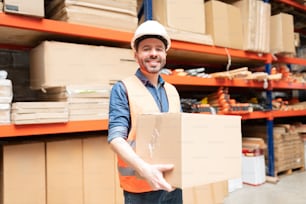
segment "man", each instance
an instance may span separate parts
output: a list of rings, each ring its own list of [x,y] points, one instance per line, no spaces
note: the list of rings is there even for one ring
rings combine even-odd
[[[175,189],[164,179],[163,174],[166,171],[170,171],[175,167],[171,164],[158,164],[152,165],[141,159],[134,151],[137,141],[136,137],[137,114],[157,112],[181,112],[179,96],[175,87],[169,84],[162,79],[159,73],[166,63],[166,53],[169,49],[171,45],[171,41],[164,27],[156,21],[148,20],[140,25],[137,29],[131,42],[131,46],[134,52],[135,58],[139,65],[138,69],[134,75],[115,84],[112,89],[110,99],[109,122],[109,129],[108,141],[118,157],[118,168],[120,184],[123,189],[125,204],[178,204],[182,203],[182,193],[181,189]],[[138,138],[142,135],[137,135]]]

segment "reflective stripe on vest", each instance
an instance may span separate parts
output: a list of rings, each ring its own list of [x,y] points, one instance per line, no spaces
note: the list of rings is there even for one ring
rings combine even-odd
[[[130,107],[131,124],[131,128],[127,141],[134,149],[136,144],[135,140],[136,136],[136,118],[138,114],[147,113],[155,113],[160,111],[152,95],[138,78],[138,77],[134,75],[122,81],[126,88],[128,98]],[[135,172],[132,168],[128,167],[126,163],[118,156],[118,168],[120,184],[123,189],[127,191],[136,193],[145,192],[151,191],[152,189],[148,183],[144,180],[137,177]],[[164,87],[167,95],[169,106],[169,112],[180,112],[181,110],[179,94],[174,86],[166,82],[165,81]]]

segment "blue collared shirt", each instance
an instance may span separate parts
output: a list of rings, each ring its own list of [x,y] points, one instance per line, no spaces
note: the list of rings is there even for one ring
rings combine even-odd
[[[115,138],[120,137],[126,139],[128,135],[130,128],[131,122],[129,105],[126,91],[125,87],[122,82],[117,82],[112,88],[110,96],[109,113],[108,137],[108,143]],[[165,91],[164,86],[165,81],[159,75],[157,87],[153,86],[145,76],[141,72],[139,68],[135,74],[149,91],[152,95],[158,107],[161,112],[168,112],[169,106],[167,96]]]

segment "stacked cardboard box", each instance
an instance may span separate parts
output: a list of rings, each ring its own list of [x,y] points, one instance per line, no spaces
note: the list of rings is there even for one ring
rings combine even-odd
[[[294,129],[294,126],[288,125],[275,125],[273,129],[274,151],[274,160],[275,174],[281,173],[288,170],[290,171],[299,168],[304,168],[305,165],[304,160],[304,145],[303,141],[299,135]],[[265,126],[244,126],[243,131],[243,136],[254,137],[258,137],[262,138],[267,142],[267,130]],[[265,151],[265,155],[266,165],[268,161],[268,153],[269,152]]]
[[[298,168],[304,167],[305,166],[304,161],[304,145],[303,141],[297,133],[289,133],[283,132],[285,133],[278,133],[274,134],[274,139],[275,167],[275,171],[278,172],[282,172],[288,170],[292,170]]]
[[[243,43],[242,22],[240,10],[234,6],[220,1],[214,0],[209,1],[205,2],[206,26],[206,33],[211,35],[213,40],[214,45],[231,48],[239,49],[243,49]]]
[[[75,23],[79,24],[92,26],[132,32],[136,29],[138,20],[136,8],[137,4],[137,0],[110,0],[112,1],[106,0],[82,0],[84,1],[76,0],[56,0],[50,2],[46,7],[47,17],[52,19],[64,21],[71,23]]]
[[[13,144],[15,143],[7,144],[1,146],[1,160],[1,178],[0,176],[1,184],[2,194],[0,202],[3,204],[21,203],[42,204],[46,203],[46,196],[45,165],[45,146],[44,142],[32,142],[34,143]]]
[[[114,191],[117,185],[115,182],[115,167],[115,158],[114,154],[108,145],[105,135],[87,134],[83,138],[39,141],[5,144],[1,146],[1,154],[1,166],[2,166],[0,175],[1,185],[1,190],[0,203],[4,204],[21,203],[41,204],[50,203],[81,204],[106,203],[119,203],[119,194],[117,199]]]
[[[135,60],[131,49],[89,45],[51,41],[45,41],[30,51],[30,86],[34,89],[38,89],[52,87],[60,87],[70,85],[106,84],[110,84],[111,82],[120,80],[135,73],[138,66]]]
[[[294,29],[294,22],[293,15],[284,13],[279,13],[279,14],[271,16],[271,52],[273,53],[294,54],[295,54],[295,50]]]
[[[213,42],[211,36],[206,34],[205,19],[205,14],[204,5],[202,0],[191,0],[187,1],[183,0],[176,0],[174,4],[172,0],[152,0],[153,12],[153,19],[158,21],[165,26],[171,38],[177,40],[192,42],[194,42],[202,44],[213,45]],[[189,13],[192,12],[192,15]]]

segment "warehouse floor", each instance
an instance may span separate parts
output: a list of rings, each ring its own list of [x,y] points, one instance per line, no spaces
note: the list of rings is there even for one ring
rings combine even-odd
[[[262,185],[258,186],[243,185],[243,188],[234,191],[230,193],[224,200],[224,204],[306,204],[306,171],[301,172],[294,172],[289,175],[284,175],[279,177],[280,179],[278,183],[274,184],[270,183],[266,183]]]

